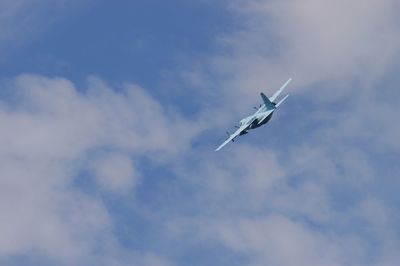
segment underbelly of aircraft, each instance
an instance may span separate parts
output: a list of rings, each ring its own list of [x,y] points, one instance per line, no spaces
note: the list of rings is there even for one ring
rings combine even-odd
[[[273,113],[272,113],[263,121],[260,124],[258,119],[254,120],[252,124],[249,127],[249,129],[254,129],[259,127],[267,123],[272,117]]]

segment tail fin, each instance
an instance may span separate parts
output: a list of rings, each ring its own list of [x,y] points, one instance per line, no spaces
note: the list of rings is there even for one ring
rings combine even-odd
[[[274,103],[272,103],[264,93],[262,93],[260,94],[267,109],[268,110],[274,109],[276,108]]]
[[[270,101],[274,102],[276,99],[284,89],[290,82],[292,80],[291,78],[275,93],[270,99]]]

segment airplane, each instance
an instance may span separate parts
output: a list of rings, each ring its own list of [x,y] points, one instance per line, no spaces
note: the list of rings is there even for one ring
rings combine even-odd
[[[229,137],[226,141],[219,146],[215,151],[219,151],[221,149],[231,141],[234,142],[236,137],[241,136],[247,134],[249,130],[257,128],[267,123],[271,118],[275,110],[288,98],[289,94],[287,95],[281,100],[277,103],[274,103],[276,99],[290,82],[292,79],[290,78],[273,96],[269,98],[263,93],[260,94],[263,101],[263,104],[259,108],[253,107],[257,110],[254,114],[242,119],[240,122],[240,126],[236,126],[237,130],[232,134],[227,133]]]

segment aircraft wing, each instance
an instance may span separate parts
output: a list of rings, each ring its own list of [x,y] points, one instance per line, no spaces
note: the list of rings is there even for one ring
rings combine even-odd
[[[268,99],[272,102],[274,102],[276,99],[281,93],[290,82],[292,79],[290,78],[275,94],[271,97]]]
[[[248,123],[247,123],[243,125],[237,129],[234,133],[230,135],[228,139],[218,147],[215,151],[219,151],[221,149],[231,141],[235,139],[236,137],[240,135],[240,133],[244,131],[249,125]]]

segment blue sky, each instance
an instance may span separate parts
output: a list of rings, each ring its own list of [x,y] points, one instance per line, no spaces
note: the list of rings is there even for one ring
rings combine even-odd
[[[397,121],[399,94],[400,21],[397,15],[399,5],[395,0],[376,1],[372,0],[332,1],[307,0],[161,1],[37,1],[0,1],[0,170],[0,265],[272,265],[276,266],[307,265],[398,265],[400,241],[399,188],[400,127]],[[290,77],[294,78],[287,90],[292,95],[267,125],[239,139],[219,152],[214,151],[241,118],[251,113],[252,107],[260,104],[260,91],[270,95]]]
[[[176,67],[181,61],[195,58],[215,50],[214,37],[218,34],[229,30],[233,27],[234,19],[230,17],[222,3],[213,3],[202,1],[178,1],[170,2],[151,0],[153,1],[121,1],[114,3],[107,1],[99,1],[85,5],[76,11],[72,10],[58,20],[43,34],[25,45],[24,49],[12,52],[2,63],[8,66],[6,70],[8,75],[15,75],[22,72],[37,72],[49,75],[64,76],[76,80],[82,80],[91,74],[101,76],[112,82],[122,82],[134,80],[148,86],[157,85],[156,80],[160,78],[163,72]]]

